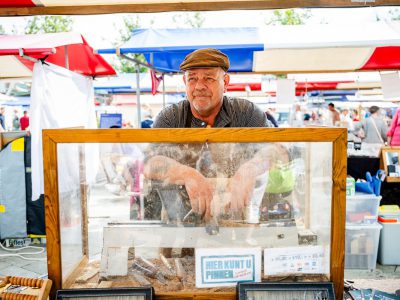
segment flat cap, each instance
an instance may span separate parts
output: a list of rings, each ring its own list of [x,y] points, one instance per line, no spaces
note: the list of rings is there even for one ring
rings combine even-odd
[[[220,51],[216,49],[212,48],[205,48],[199,49],[194,51],[186,56],[183,62],[181,63],[180,68],[183,71],[191,69],[201,68],[205,68],[220,67],[226,71],[229,69],[230,64],[228,56]]]

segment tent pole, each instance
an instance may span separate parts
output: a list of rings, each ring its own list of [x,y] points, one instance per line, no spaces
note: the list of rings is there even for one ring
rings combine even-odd
[[[68,49],[68,45],[66,45],[64,46],[65,52],[65,68],[69,70],[69,62]]]
[[[141,128],[141,112],[140,93],[140,69],[139,64],[136,63],[135,65],[136,69],[136,91],[137,115],[137,119],[138,123],[137,124],[137,128]]]
[[[165,78],[164,74],[165,75],[164,73],[162,79],[163,89],[163,107],[164,109],[166,105],[165,101],[166,103],[165,94]]]

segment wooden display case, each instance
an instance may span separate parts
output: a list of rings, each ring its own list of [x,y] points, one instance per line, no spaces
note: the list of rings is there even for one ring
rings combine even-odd
[[[45,203],[48,268],[49,277],[53,282],[52,296],[56,290],[63,288],[70,288],[75,279],[80,276],[88,261],[87,197],[88,192],[86,183],[81,179],[80,194],[81,202],[79,206],[81,213],[81,240],[82,253],[75,253],[80,259],[69,271],[63,270],[62,255],[68,255],[68,249],[63,249],[63,237],[61,233],[62,225],[60,211],[62,193],[59,183],[59,146],[66,144],[80,144],[107,143],[240,143],[268,143],[285,142],[318,144],[323,143],[327,145],[332,155],[329,178],[324,178],[322,183],[315,182],[320,185],[324,182],[331,185],[330,209],[329,244],[329,270],[327,280],[333,282],[337,299],[342,299],[343,295],[344,277],[345,204],[346,176],[346,156],[347,134],[345,129],[339,128],[273,128],[233,128],[229,129],[128,129],[83,130],[85,129],[43,130],[43,147],[45,190]],[[156,293],[157,299],[172,299],[177,297],[188,299],[236,299],[235,291],[208,292],[204,290],[198,289],[190,292],[174,292]],[[314,220],[309,216],[312,209],[315,213],[323,208],[305,204],[304,223],[307,229]],[[314,176],[307,167],[305,171],[306,183]],[[82,154],[78,157],[81,163],[80,176],[84,173],[85,168],[81,166],[85,159]],[[304,188],[305,194],[310,194],[310,187],[305,184]],[[310,154],[308,160],[316,159]]]

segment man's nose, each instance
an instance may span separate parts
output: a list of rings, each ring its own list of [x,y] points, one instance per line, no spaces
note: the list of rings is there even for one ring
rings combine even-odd
[[[207,89],[207,87],[204,80],[200,79],[198,80],[197,81],[195,87],[196,90],[202,90]]]

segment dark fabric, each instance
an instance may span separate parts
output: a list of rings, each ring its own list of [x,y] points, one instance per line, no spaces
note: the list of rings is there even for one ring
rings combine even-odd
[[[27,234],[46,235],[45,228],[45,220],[44,197],[43,193],[38,200],[32,202],[32,198],[31,159],[31,136],[25,136],[24,144],[25,153],[24,157],[25,163],[25,178],[26,194],[27,216]]]
[[[217,116],[213,127],[221,128],[226,127],[269,127],[270,125],[263,111],[262,111],[253,103],[245,99],[231,98],[224,96],[221,110]],[[188,127],[186,124],[190,110],[190,104],[188,100],[184,100],[176,104],[173,104],[163,109],[158,115],[153,125],[153,128],[183,128]],[[207,126],[207,124],[201,120],[194,117],[192,117],[191,128],[203,128]]]
[[[347,158],[347,174],[353,177],[355,180],[360,179],[365,179],[365,176],[366,172],[370,172],[372,174],[376,174],[380,167],[380,158],[351,156]]]
[[[380,203],[380,205],[399,205],[400,207],[400,182],[387,183],[386,181],[382,183],[381,189],[381,193],[382,199]]]
[[[380,168],[380,158],[364,157],[357,157],[353,156],[347,158],[347,174],[355,178],[355,180],[360,179],[365,179],[365,175],[368,170],[374,176]],[[385,205],[396,204],[400,206],[400,183],[389,183],[385,181],[383,183],[382,181],[381,192],[382,199],[379,205]]]
[[[279,126],[275,118],[269,113],[267,112],[265,113],[268,120],[269,121],[273,124],[274,127],[279,127]]]

